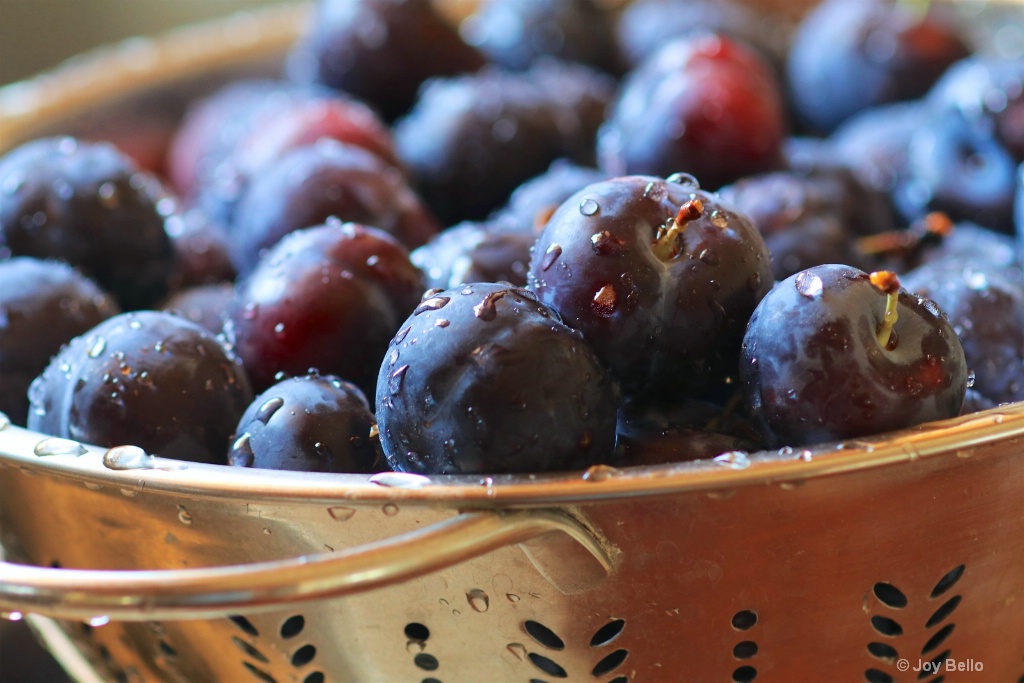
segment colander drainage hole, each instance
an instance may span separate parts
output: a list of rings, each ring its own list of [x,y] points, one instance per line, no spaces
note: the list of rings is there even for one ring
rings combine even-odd
[[[890,637],[897,637],[903,635],[903,628],[899,623],[892,619],[876,615],[870,618],[871,623],[874,629],[882,635]]]
[[[941,646],[953,631],[956,625],[951,623],[945,626],[934,634],[928,641],[922,649],[921,653],[923,655],[927,654]]]
[[[228,617],[239,629],[251,636],[259,636],[259,632],[248,619],[240,615],[235,615]]]
[[[876,597],[885,605],[893,609],[901,609],[907,606],[908,600],[905,594],[892,584],[881,582],[874,584],[873,591]]]
[[[301,667],[307,665],[315,658],[317,651],[315,646],[311,644],[306,644],[294,652],[292,657],[291,662],[294,667]]]
[[[287,619],[282,625],[280,629],[280,636],[284,639],[289,639],[298,635],[303,631],[305,624],[305,618],[301,615],[296,615]]]
[[[158,642],[158,646],[163,655],[169,658],[176,658],[178,654],[175,648],[165,640],[161,639]]]
[[[894,680],[892,676],[885,672],[875,669],[868,669],[865,673],[865,680],[869,683],[893,683]]]
[[[757,654],[759,648],[756,642],[752,641],[741,641],[734,646],[733,651],[734,658],[742,660],[751,658]]]
[[[751,629],[756,625],[758,618],[757,614],[753,611],[749,610],[741,610],[734,615],[731,622],[734,629],[741,631],[745,631]]]
[[[557,678],[568,678],[568,672],[554,661],[537,653],[528,653],[528,657],[533,664],[539,669],[550,676]]]
[[[231,640],[244,654],[262,663],[269,663],[269,659],[259,649],[247,642],[236,636],[232,636]]]
[[[608,644],[620,635],[624,628],[625,624],[624,620],[620,619],[616,619],[599,628],[594,634],[589,645],[594,648],[601,647]]]
[[[438,669],[439,663],[436,657],[427,653],[419,653],[414,658],[414,664],[419,668],[428,671],[434,671]]]
[[[936,610],[934,614],[930,617],[926,623],[926,628],[931,628],[945,620],[958,606],[962,600],[962,596],[957,595],[952,597]]]
[[[409,640],[424,643],[429,639],[430,635],[429,629],[421,623],[412,622],[407,624],[404,630],[405,635]]]
[[[628,651],[624,649],[619,649],[606,656],[596,664],[592,671],[592,675],[596,678],[601,677],[611,672],[620,666],[628,658]]]
[[[243,662],[243,666],[257,679],[263,683],[278,683],[276,679],[271,675],[252,664],[248,662]]]
[[[750,666],[742,666],[735,670],[732,675],[732,680],[736,683],[750,683],[756,679],[758,671],[754,667]]]
[[[961,579],[965,570],[965,565],[962,564],[949,571],[946,575],[942,577],[931,592],[930,596],[933,600],[946,592]]]
[[[948,658],[951,653],[949,649],[936,656],[930,661],[929,666],[925,667],[918,675],[917,680],[923,680],[929,678],[935,675],[940,668],[942,663]]]
[[[303,679],[303,683],[325,683],[326,677],[322,672],[317,671],[309,674]]]
[[[565,644],[563,640],[549,628],[538,622],[530,620],[524,621],[524,627],[527,632],[535,641],[549,649],[561,651],[565,649]]]

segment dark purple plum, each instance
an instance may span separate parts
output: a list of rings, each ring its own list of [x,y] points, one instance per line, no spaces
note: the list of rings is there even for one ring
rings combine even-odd
[[[851,263],[857,265],[865,259],[857,250],[854,232],[842,222],[841,208],[833,197],[833,189],[827,181],[814,176],[804,176],[789,172],[774,172],[747,177],[720,189],[719,196],[736,207],[751,219],[763,237],[772,257],[772,268],[775,279],[780,280],[807,268],[827,263]],[[881,230],[890,226],[892,222],[876,227]]]
[[[982,126],[969,120],[956,110],[948,110],[936,114],[928,126],[918,128],[909,139],[907,173],[904,182],[895,189],[895,204],[907,218],[912,219],[931,211],[943,211],[955,221],[970,221],[1008,235],[1013,233],[1013,199],[1015,187],[1016,162],[1007,150]]]
[[[52,357],[70,340],[120,312],[115,300],[93,282],[65,263],[25,257],[0,260],[0,410],[16,424],[24,426],[27,420],[28,404],[27,391],[32,380],[43,372]]]
[[[1000,270],[978,261],[969,264],[947,259],[925,264],[902,277],[905,288],[933,301],[943,310],[961,341],[968,366],[975,376],[973,387],[978,393],[997,403],[1024,400],[1024,284],[1004,276]]]
[[[396,470],[426,474],[512,473],[570,470],[608,461],[613,453],[618,397],[615,384],[585,340],[526,290],[502,284],[472,283],[460,288],[429,292],[392,341],[377,380],[376,409],[381,442],[390,465]]]
[[[617,23],[617,40],[628,64],[635,68],[663,45],[681,36],[707,31],[718,33],[756,49],[781,71],[785,47],[780,43],[781,27],[774,25],[773,20],[758,11],[756,5],[726,0],[635,0],[625,5]]]
[[[558,159],[543,173],[524,182],[512,192],[506,205],[496,212],[503,219],[509,219],[526,231],[538,233],[560,204],[574,194],[588,185],[608,179],[608,174],[600,170],[575,164],[565,159]]]
[[[597,0],[484,0],[460,25],[460,33],[467,43],[479,49],[491,62],[512,70],[526,70],[540,57],[553,57],[567,61],[580,62],[610,73],[619,73],[624,68],[616,48],[613,16]]]
[[[544,172],[557,158],[568,157],[580,163],[592,163],[595,132],[613,92],[610,80],[580,65],[564,66],[545,60],[526,73],[510,73],[492,67],[470,76],[432,80],[425,85],[414,108],[396,124],[395,137],[401,158],[412,172],[419,192],[444,224],[451,225],[466,220],[480,220],[504,204],[518,185]]]
[[[599,164],[610,175],[643,174],[666,176],[682,171],[695,176],[708,188],[715,189],[750,174],[777,169],[783,164],[781,149],[788,128],[780,85],[770,67],[758,53],[727,37],[707,32],[675,39],[666,44],[626,76],[597,140]]]
[[[969,120],[978,122],[989,130],[994,138],[1019,162],[1024,162],[1024,59],[981,55],[973,55],[952,65],[935,84],[928,94],[928,100],[938,107],[956,109]]]
[[[222,226],[209,221],[203,213],[195,209],[184,209],[175,211],[167,216],[165,227],[174,247],[175,257],[174,267],[169,277],[169,288],[172,293],[193,287],[233,282],[238,274],[232,260],[228,236]]]
[[[620,406],[617,418],[616,466],[654,465],[710,458],[731,451],[755,452],[764,448],[763,441],[752,423],[744,417],[728,411],[721,406],[701,401],[691,400],[677,404],[649,403],[629,401]]]
[[[429,0],[319,0],[314,7],[307,32],[293,49],[288,62],[288,74],[299,82],[318,82],[372,104],[388,121],[397,118],[412,106],[420,86],[427,78],[473,72],[487,61],[477,50],[464,42],[453,25],[437,11],[435,4]]]
[[[240,274],[246,274],[256,266],[261,253],[292,231],[321,224],[329,218],[368,225],[387,232],[411,249],[423,244],[439,230],[438,224],[399,171],[364,149],[325,138],[312,145],[294,149],[253,178],[238,204],[229,233],[235,263]]]
[[[116,315],[74,339],[55,356],[46,369],[30,386],[29,430],[106,447],[131,444],[157,456],[224,465],[230,439],[242,413],[254,397],[241,363],[214,335],[198,325],[169,312],[139,311]]]
[[[199,285],[178,290],[162,303],[159,308],[179,315],[215,334],[219,334],[223,328],[230,302],[234,299],[235,290],[232,283],[222,282],[208,285]]]
[[[236,285],[236,296],[229,306],[225,334],[244,363],[256,391],[261,392],[279,380],[279,375],[304,375],[311,368],[325,375],[336,375],[359,386],[368,395],[372,395],[378,367],[390,340],[416,305],[424,289],[421,272],[410,261],[408,251],[391,235],[373,227],[330,221],[326,224],[292,232],[266,253],[253,271]]]
[[[963,349],[953,328],[935,303],[900,289],[897,277],[886,270],[870,274],[845,265],[825,264],[798,273],[777,284],[755,309],[744,338],[740,364],[740,375],[747,408],[770,446],[798,446],[882,433],[959,415],[968,383],[968,370]]]
[[[666,180],[651,176],[628,176],[590,185],[562,204],[550,219],[535,244],[529,272],[530,285],[542,302],[558,311],[568,325],[581,331],[621,382],[627,395],[639,392],[665,392],[677,398],[688,395],[721,376],[734,372],[741,339],[749,316],[773,283],[769,251],[751,220],[732,205],[699,188],[691,176],[674,176]]]
[[[822,133],[829,133],[851,116],[879,105],[923,97],[949,66],[968,55],[970,51],[955,21],[939,3],[932,3],[924,13],[904,3],[881,0],[829,0],[814,7],[798,26],[788,54],[787,70],[791,101],[799,117],[812,129]]]
[[[862,183],[877,192],[889,196],[904,183],[908,174],[910,138],[921,128],[929,126],[935,111],[924,101],[914,100],[877,106],[857,113],[848,118],[830,135],[829,140],[837,162],[848,166]]]
[[[282,380],[256,397],[241,417],[227,459],[229,465],[252,468],[315,472],[352,473],[372,473],[387,469],[378,439],[371,436],[371,431],[376,425],[375,417],[363,392],[354,385],[333,376],[306,375]]]
[[[139,170],[131,159],[109,143],[92,143],[67,137],[37,139],[0,156],[0,254],[66,261],[116,297],[123,310],[152,306],[166,295],[174,257],[173,245],[165,229],[165,218],[158,209],[155,178]]]
[[[497,218],[486,222],[464,222],[443,231],[426,244],[412,251],[410,255],[413,263],[423,271],[427,288],[449,289],[470,282],[506,282],[518,286],[526,286],[526,275],[536,234],[505,218]]]

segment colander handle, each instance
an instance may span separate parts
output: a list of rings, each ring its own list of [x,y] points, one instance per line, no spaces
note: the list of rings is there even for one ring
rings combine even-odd
[[[51,568],[0,562],[0,610],[36,614],[62,619],[83,620],[100,616],[127,621],[216,618],[285,608],[318,599],[356,594],[429,574],[512,544],[521,543],[554,531],[564,532],[590,552],[606,571],[612,567],[609,553],[592,532],[564,512],[540,509],[514,512],[471,511],[409,533],[338,552],[301,556],[284,560],[230,566],[165,570],[88,570]]]

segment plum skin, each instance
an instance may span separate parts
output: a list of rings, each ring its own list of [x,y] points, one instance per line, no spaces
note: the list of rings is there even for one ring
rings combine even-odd
[[[617,377],[626,395],[648,394],[692,395],[719,377],[733,373],[747,319],[774,282],[768,249],[753,223],[730,204],[698,188],[690,177],[626,176],[587,186],[560,205],[535,242],[528,278],[529,286],[543,303],[555,309],[570,327],[580,330]],[[686,202],[696,199],[702,203],[703,213],[687,225],[680,239],[681,253],[668,260],[661,260],[651,247],[658,231]]]
[[[917,424],[958,416],[968,383],[968,370],[962,346],[949,322],[933,302],[901,290],[898,296],[898,318],[894,329],[898,344],[884,349],[876,334],[886,308],[886,295],[871,284],[867,273],[848,266],[827,263],[798,273],[781,282],[760,302],[748,325],[741,352],[740,379],[749,411],[771,446],[796,446],[851,438],[907,428]]]
[[[398,471],[434,474],[507,473],[576,470],[611,458],[614,445],[618,389],[583,337],[560,321],[556,313],[540,303],[531,292],[505,284],[473,283],[451,290],[432,290],[397,334],[381,366],[377,384],[376,413],[381,443],[390,466]]]
[[[224,465],[231,434],[254,395],[241,363],[214,335],[197,324],[169,312],[137,311],[113,316],[72,341],[60,351],[30,387],[29,430],[107,447],[130,443],[161,457]]]

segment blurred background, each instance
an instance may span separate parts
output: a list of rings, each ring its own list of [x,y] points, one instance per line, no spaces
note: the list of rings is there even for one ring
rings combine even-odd
[[[0,0],[0,84],[27,78],[80,52],[99,45],[133,35],[157,33],[170,27],[280,2],[284,0]]]

